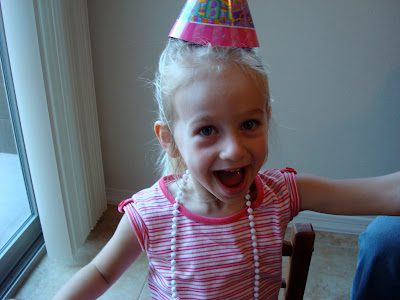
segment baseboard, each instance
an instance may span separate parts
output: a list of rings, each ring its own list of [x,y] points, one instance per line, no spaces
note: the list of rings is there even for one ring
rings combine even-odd
[[[326,231],[331,232],[353,234],[359,234],[364,231],[368,225],[375,217],[373,216],[343,216],[323,214],[310,211],[304,211],[294,218],[292,222],[303,223],[312,223],[315,230]],[[110,205],[118,205],[122,201],[131,197],[134,193],[133,191],[123,190],[112,188],[106,188],[107,203]]]
[[[131,197],[134,193],[133,191],[124,190],[112,188],[106,188],[106,194],[107,204],[112,205],[117,205],[122,201]]]
[[[312,223],[314,230],[326,231],[340,233],[355,234],[359,234],[365,230],[369,224],[376,216],[344,216],[323,214],[310,211],[304,211],[294,218],[292,222],[301,223]]]

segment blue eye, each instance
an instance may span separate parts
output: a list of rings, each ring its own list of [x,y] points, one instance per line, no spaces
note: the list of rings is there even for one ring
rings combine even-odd
[[[245,122],[242,125],[242,129],[247,130],[252,130],[260,123],[254,120],[249,120]]]
[[[215,132],[215,129],[211,126],[205,126],[207,127],[202,127],[204,128],[200,129],[199,133],[204,136],[209,136]]]

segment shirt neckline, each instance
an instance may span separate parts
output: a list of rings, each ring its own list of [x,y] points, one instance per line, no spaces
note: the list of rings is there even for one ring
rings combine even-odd
[[[181,204],[178,209],[183,215],[192,220],[198,222],[213,225],[228,224],[236,221],[249,213],[247,211],[247,206],[238,212],[232,215],[225,217],[218,218],[201,216],[190,211],[183,206]],[[176,177],[181,178],[182,175],[168,175],[160,178],[158,182],[163,194],[168,200],[172,204],[176,203],[175,199],[168,189],[166,184],[169,182],[175,181]],[[261,205],[263,198],[264,198],[262,185],[261,180],[257,174],[254,180],[256,186],[257,192],[257,198],[252,204],[253,209]]]

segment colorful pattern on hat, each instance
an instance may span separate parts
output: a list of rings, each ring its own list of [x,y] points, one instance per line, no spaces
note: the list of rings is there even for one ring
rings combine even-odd
[[[170,33],[168,36],[200,44],[210,44],[214,46],[239,47],[258,47],[259,45],[253,21],[250,12],[248,4],[246,0],[188,0]]]

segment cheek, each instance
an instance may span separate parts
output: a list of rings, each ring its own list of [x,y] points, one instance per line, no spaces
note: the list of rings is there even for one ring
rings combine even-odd
[[[267,159],[268,155],[268,141],[266,136],[265,138],[261,139],[260,140],[257,144],[254,149],[255,152],[257,157],[261,160],[263,160],[263,163],[265,163]]]
[[[192,148],[187,152],[185,154],[186,163],[191,172],[192,175],[197,178],[199,182],[205,183],[209,177],[212,170],[214,160],[214,156],[212,151],[204,149],[198,149],[192,144]]]
[[[213,152],[210,150],[212,149],[196,148],[193,144],[192,147],[189,152],[188,155],[189,155],[188,160],[190,160],[192,165],[195,166],[200,169],[204,169],[208,167],[208,166],[213,160]]]

